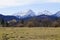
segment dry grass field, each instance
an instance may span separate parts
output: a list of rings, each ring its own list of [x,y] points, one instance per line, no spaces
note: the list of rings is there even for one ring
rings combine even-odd
[[[39,27],[35,28],[29,28],[25,27],[27,28],[23,28],[15,27],[16,28],[12,27],[6,28],[7,27],[3,28],[1,26],[0,31],[0,40],[60,40],[60,28],[54,28],[50,27],[46,28],[48,27],[43,28],[45,27],[37,28]]]

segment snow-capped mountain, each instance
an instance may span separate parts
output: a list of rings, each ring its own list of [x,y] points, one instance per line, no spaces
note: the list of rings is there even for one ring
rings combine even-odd
[[[42,12],[39,12],[38,15],[35,14],[37,13],[33,12],[35,11],[29,10],[25,12],[23,12],[25,11],[16,13],[13,15],[19,18],[23,18],[36,16],[41,15],[45,14],[44,15],[52,16],[50,15],[60,17],[60,11],[59,11],[54,14],[53,14],[49,11],[46,10]]]
[[[22,16],[26,15],[26,12],[17,12],[19,13],[14,13],[13,16],[15,16],[19,18],[24,17]]]
[[[50,11],[46,10],[45,10],[41,13],[47,15],[52,15],[52,13]]]
[[[25,12],[16,13],[13,15],[19,18],[30,17],[35,16],[35,12],[31,11],[33,10],[27,10],[29,11]]]
[[[53,14],[49,11],[45,10],[41,12],[39,12],[37,16],[40,15],[51,15]]]
[[[60,11],[59,11],[55,13],[54,16],[60,17]]]
[[[35,16],[35,12],[34,12],[31,10],[30,10],[25,13],[27,14],[23,16],[27,17],[30,17]]]
[[[14,19],[18,21],[19,20],[22,18],[24,19],[35,18],[39,18],[37,19],[42,18],[46,18],[57,19],[57,17],[60,17],[60,11],[59,11],[55,14],[54,15],[50,15],[51,13],[50,12],[46,10],[40,13],[38,14],[40,15],[36,15],[35,12],[31,11],[33,10],[29,10],[26,12],[20,12],[13,14],[15,15],[10,15],[4,16],[6,15],[0,15],[0,19],[2,19],[2,18],[7,21]]]

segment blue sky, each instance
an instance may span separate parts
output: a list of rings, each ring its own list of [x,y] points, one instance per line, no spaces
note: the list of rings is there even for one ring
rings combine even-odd
[[[31,9],[35,12],[41,12],[45,10],[47,10],[54,14],[55,13],[58,11],[60,11],[60,0],[0,0],[0,14],[9,15],[23,11],[27,11],[27,10]]]

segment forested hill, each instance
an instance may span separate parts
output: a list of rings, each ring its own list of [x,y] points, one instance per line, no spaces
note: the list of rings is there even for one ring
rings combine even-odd
[[[60,25],[60,17],[59,17],[52,15],[47,15],[41,14],[43,15],[33,16],[23,18],[19,18],[15,16],[8,16],[0,15],[0,27],[59,27]]]

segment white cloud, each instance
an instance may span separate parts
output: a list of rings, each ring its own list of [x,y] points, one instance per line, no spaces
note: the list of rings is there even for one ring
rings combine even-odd
[[[0,0],[0,7],[11,6],[23,5],[31,4],[35,1],[33,0]]]
[[[60,3],[60,0],[36,0],[37,3]]]
[[[60,2],[60,0],[48,0],[45,2],[49,2],[58,3]]]
[[[60,0],[0,0],[0,7],[7,7],[20,5],[20,6],[23,5],[35,4],[40,3],[44,3],[55,2],[60,2]]]

